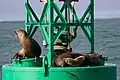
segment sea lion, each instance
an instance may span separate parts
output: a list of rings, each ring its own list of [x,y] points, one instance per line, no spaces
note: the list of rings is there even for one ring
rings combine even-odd
[[[40,56],[41,54],[41,48],[37,42],[27,34],[28,33],[23,30],[19,29],[14,31],[16,34],[22,46],[22,49],[18,52],[16,54],[13,58],[14,59],[23,57],[22,58],[28,57],[26,58],[35,58]]]
[[[63,67],[72,66],[70,65],[69,64],[65,62],[64,58],[70,58],[74,59],[78,57],[83,55],[84,54],[80,54],[71,52],[64,52],[66,53],[62,53],[54,57],[52,61],[53,66],[57,66],[61,67],[59,66]]]
[[[84,63],[82,62],[85,60],[85,56],[80,56],[74,59],[72,58],[63,58],[63,59],[65,62],[66,63],[71,66],[78,66]]]
[[[67,53],[63,53],[58,55],[53,58],[52,62],[53,66],[63,67],[70,66],[67,64],[66,63],[63,59],[66,58],[72,58],[70,54],[68,53],[70,52],[65,52]]]
[[[65,66],[63,67],[70,66],[99,66],[100,64],[99,59],[103,57],[102,56],[101,54],[91,53],[86,53],[84,54],[80,53],[66,52],[61,54],[60,54],[54,57],[53,60],[53,65],[56,66],[63,66],[61,67]]]
[[[99,66],[100,64],[100,59],[104,56],[102,54],[94,53],[92,54],[87,54],[90,56],[88,58],[89,62],[89,66]]]

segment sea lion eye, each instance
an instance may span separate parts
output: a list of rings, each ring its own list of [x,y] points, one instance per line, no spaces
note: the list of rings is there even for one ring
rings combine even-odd
[[[66,62],[69,63],[68,59]]]

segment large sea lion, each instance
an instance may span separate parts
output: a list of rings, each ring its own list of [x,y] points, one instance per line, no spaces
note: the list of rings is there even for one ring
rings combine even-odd
[[[52,62],[53,64],[53,66],[57,66],[61,67],[59,66],[64,67],[71,66],[70,64],[69,66],[69,62],[68,64],[66,59],[66,61],[63,59],[67,58],[65,59],[72,58],[73,59],[78,57],[83,55],[81,54],[70,52],[64,52],[66,53],[62,53],[54,57]]]
[[[41,48],[37,42],[27,34],[24,30],[19,29],[14,31],[16,34],[22,46],[22,49],[18,52],[16,54],[13,58],[13,59],[20,58],[26,58],[24,57],[31,58],[35,58],[40,56],[41,54]]]
[[[99,66],[100,64],[100,63],[99,59],[103,57],[102,56],[101,54],[91,53],[83,53],[85,54],[80,53],[66,52],[67,53],[63,53],[58,55],[53,58],[53,65],[56,66],[63,66],[61,67],[66,66],[64,67],[69,66]]]

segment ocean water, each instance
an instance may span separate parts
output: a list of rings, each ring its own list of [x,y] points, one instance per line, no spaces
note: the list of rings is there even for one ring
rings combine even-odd
[[[106,56],[108,56],[108,60],[107,62],[116,64],[117,66],[117,80],[120,80],[120,19],[118,18],[116,19],[96,19],[95,22],[95,52],[100,53],[101,53]],[[15,53],[21,49],[21,46],[17,38],[13,32],[13,30],[18,29],[24,29],[24,25],[25,26],[23,21],[10,21],[8,22],[0,22],[0,80],[1,78],[1,69],[2,65],[7,64],[5,63],[10,63],[11,58]],[[73,52],[90,52],[90,45],[86,37],[81,29],[79,27],[78,33],[78,37],[72,42]],[[35,33],[34,37],[38,42],[41,46],[42,47],[42,40],[41,32],[39,30]],[[42,52],[44,53],[47,51],[42,48]]]

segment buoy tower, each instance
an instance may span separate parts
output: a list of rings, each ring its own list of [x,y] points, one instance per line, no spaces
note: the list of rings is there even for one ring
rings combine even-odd
[[[63,43],[68,46],[66,47],[69,49],[71,48],[70,44],[77,36],[77,30],[79,26],[83,31],[87,38],[90,43],[91,47],[91,53],[94,53],[94,0],[89,0],[89,4],[87,8],[81,18],[79,18],[76,12],[74,5],[75,2],[79,2],[79,0],[59,0],[63,2],[63,4],[61,8],[59,8],[57,4],[54,0],[41,0],[41,2],[44,2],[44,7],[41,15],[38,17],[32,7],[28,0],[26,0],[25,5],[26,13],[25,26],[26,24],[25,29],[30,36],[32,37],[38,28],[40,31],[42,35],[45,42],[46,42],[48,51],[47,54],[42,56],[42,58],[37,58],[35,63],[34,61],[35,59],[34,58],[24,59],[20,62],[17,60],[12,60],[12,63],[6,64],[2,66],[2,80],[117,80],[116,75],[116,65],[111,63],[105,63],[103,59],[102,64],[101,66],[97,66],[77,67],[54,67],[52,64],[52,60],[55,55],[56,55],[54,51],[54,46],[62,34],[65,34],[65,37],[69,39],[69,41]],[[71,34],[74,33],[74,37],[73,38]]]

